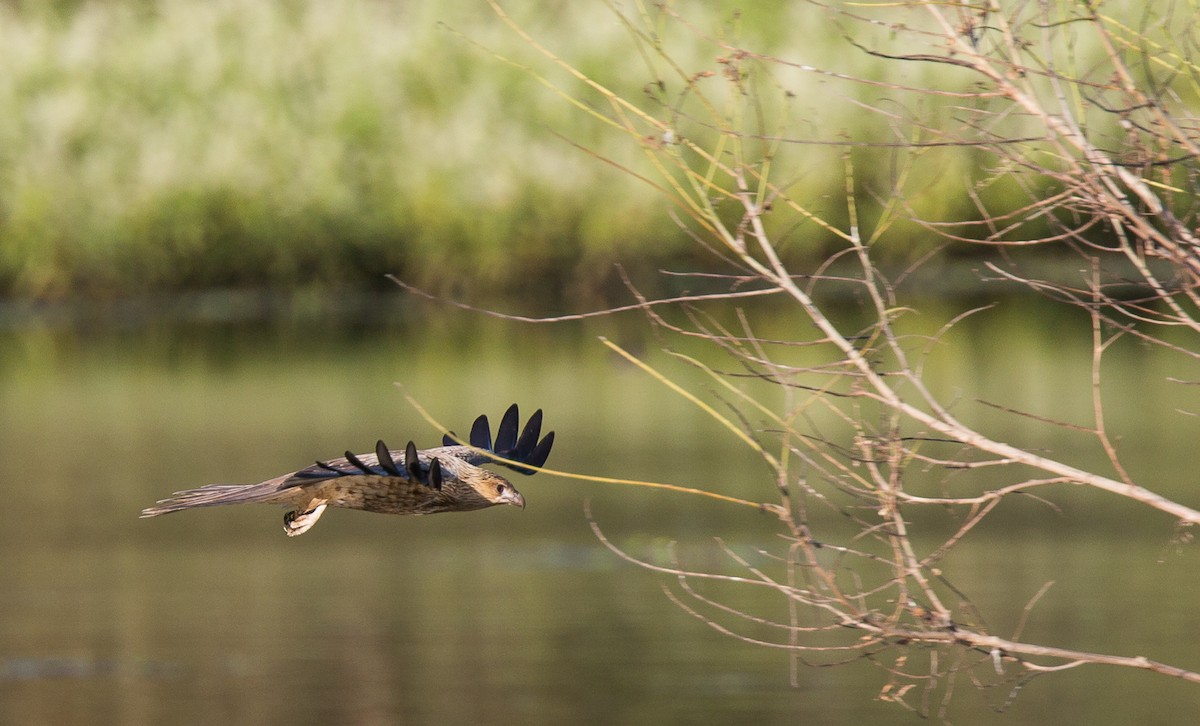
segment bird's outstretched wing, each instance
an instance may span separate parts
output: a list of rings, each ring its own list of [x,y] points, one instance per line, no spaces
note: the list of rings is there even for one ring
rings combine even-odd
[[[491,434],[490,425],[486,415],[480,415],[473,423],[468,440],[469,446],[461,444],[453,431],[443,436],[443,447],[427,450],[430,455],[452,456],[474,465],[493,463],[501,464],[522,474],[531,475],[539,468],[545,464],[554,442],[554,431],[550,432],[539,441],[542,425],[543,410],[538,409],[530,418],[518,437],[517,431],[520,419],[518,406],[515,402],[507,409],[502,418],[494,442]]]
[[[191,508],[255,502],[289,503],[303,499],[305,494],[299,490],[306,487],[315,490],[329,483],[342,487],[377,488],[388,491],[411,507],[419,508],[441,503],[445,477],[440,462],[434,457],[422,457],[410,440],[399,465],[394,458],[401,452],[391,452],[380,440],[374,454],[355,455],[349,451],[344,458],[318,462],[301,470],[253,485],[233,485],[217,484],[178,492],[142,511],[141,517],[150,517]]]
[[[414,442],[409,441],[400,464],[396,464],[395,455],[381,440],[376,443],[375,454],[356,455],[347,450],[343,458],[326,461],[318,461],[310,466],[295,472],[285,479],[280,486],[280,490],[303,486],[314,482],[344,477],[376,476],[381,477],[394,477],[418,483],[434,491],[441,491],[443,486],[443,475],[440,460],[435,456],[422,456],[425,452],[418,452]]]

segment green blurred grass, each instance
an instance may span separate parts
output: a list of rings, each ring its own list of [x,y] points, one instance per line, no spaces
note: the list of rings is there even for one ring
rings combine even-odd
[[[572,269],[594,251],[604,256],[633,236],[643,240],[669,228],[665,218],[649,219],[658,203],[620,183],[600,183],[596,177],[616,178],[547,132],[562,109],[539,109],[522,73],[494,61],[438,22],[485,42],[517,43],[496,33],[494,16],[481,4],[457,15],[432,3],[170,2],[154,5],[114,0],[56,9],[0,6],[0,183],[0,287],[10,295],[58,296],[78,292],[138,293],[147,289],[306,283],[328,286],[399,272],[423,281],[499,282],[540,267]],[[568,16],[585,24],[603,8]],[[612,26],[605,35],[614,42],[620,30]]]
[[[446,293],[478,288],[530,292],[532,279],[549,299],[578,298],[613,281],[612,262],[634,258],[642,265],[702,264],[704,254],[671,221],[662,195],[563,141],[563,136],[621,164],[646,169],[639,145],[593,121],[485,48],[535,67],[575,97],[604,110],[599,99],[539,58],[481,2],[460,3],[287,0],[147,3],[111,0],[105,2],[0,4],[0,206],[0,297],[113,297],[217,287],[338,288],[382,285],[388,272]],[[533,36],[661,118],[671,117],[644,93],[651,73],[612,12],[599,3],[527,2],[506,3],[506,8]],[[788,2],[753,5],[734,23],[731,2],[682,9],[700,30],[734,34],[746,45],[804,60],[878,73],[879,59],[844,59],[847,47],[815,8]],[[826,78],[797,74],[779,81],[795,95],[784,109],[778,87],[760,86],[769,122],[765,130],[807,139],[887,132],[881,119],[829,99],[862,92],[864,101],[880,103],[880,90],[833,88]],[[841,151],[835,147],[794,144],[780,150],[776,166],[790,191],[836,224],[844,215]],[[920,205],[934,218],[970,214],[962,189],[973,168],[969,156],[948,152],[911,181]],[[663,29],[674,57],[686,69],[720,69],[713,46],[678,23]],[[828,235],[781,212],[775,220],[787,255],[822,254]],[[860,186],[887,197],[891,150],[862,153]],[[913,255],[925,246],[920,229],[908,231]]]

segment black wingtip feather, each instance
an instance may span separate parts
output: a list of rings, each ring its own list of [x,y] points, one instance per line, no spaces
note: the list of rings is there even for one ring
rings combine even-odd
[[[529,464],[540,468],[545,464],[547,460],[555,439],[555,432],[551,431],[543,438],[530,454],[527,460]]]
[[[394,461],[388,448],[381,439],[376,443],[376,454],[379,465],[385,472],[392,476],[401,477],[403,476]]]
[[[519,459],[521,462],[530,466],[539,468],[543,466],[547,460],[554,441],[555,433],[551,431],[526,455]],[[513,466],[509,467],[522,474],[530,475],[536,474],[536,470],[524,467]]]
[[[469,441],[472,446],[489,451],[492,450],[493,443],[490,430],[490,425],[486,415],[480,415],[474,422],[471,429]]]
[[[459,441],[455,439],[457,435],[452,431],[451,431],[443,435],[442,444],[444,446],[452,446],[459,445]]]
[[[541,432],[543,412],[539,408],[530,418],[526,424],[514,448],[514,453],[520,460],[524,460],[536,447]]]
[[[417,451],[414,441],[409,441],[405,451],[405,468],[410,479],[414,481],[422,481],[421,471]]]
[[[519,421],[519,408],[515,402],[506,411],[503,416],[496,435],[494,452],[501,454],[513,450],[516,446]]]
[[[429,471],[429,482],[432,487],[438,491],[442,491],[442,477],[440,461],[436,457],[431,460]]]
[[[345,457],[350,464],[357,468],[365,474],[376,474],[373,470],[356,457],[351,451],[345,451]]]

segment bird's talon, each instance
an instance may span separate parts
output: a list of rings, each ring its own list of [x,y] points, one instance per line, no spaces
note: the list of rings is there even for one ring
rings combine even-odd
[[[315,524],[327,506],[326,504],[321,504],[300,514],[294,510],[287,512],[284,516],[284,529],[287,536],[292,537],[302,534],[315,525]]]

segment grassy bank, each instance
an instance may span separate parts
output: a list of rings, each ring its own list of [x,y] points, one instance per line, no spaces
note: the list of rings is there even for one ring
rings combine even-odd
[[[545,246],[549,239],[572,236],[586,205],[549,205],[555,186],[566,192],[588,181],[564,162],[565,152],[541,159],[526,138],[538,131],[504,107],[513,79],[500,67],[479,78],[477,53],[436,25],[436,16],[383,3],[167,3],[150,10],[133,3],[90,3],[58,14],[16,13],[7,5],[0,26],[0,102],[9,111],[0,122],[3,220],[0,277],[11,294],[54,295],[71,291],[311,281],[337,282],[421,264],[453,271],[452,260],[474,260],[473,274],[511,275],[521,256],[500,254],[502,243],[520,234],[541,247],[525,246],[520,253],[553,259],[561,253]],[[547,214],[528,215],[532,205],[546,206]]]
[[[0,294],[9,297],[119,296],[155,291],[231,286],[281,287],[380,284],[387,271],[444,291],[468,286],[524,288],[532,278],[551,288],[593,289],[612,277],[611,262],[635,256],[649,266],[676,263],[692,246],[667,216],[663,196],[565,142],[563,136],[633,169],[644,163],[637,145],[589,120],[522,70],[479,46],[524,63],[535,56],[482,2],[442,4],[291,0],[140,3],[114,0],[40,8],[0,5],[0,177]],[[601,4],[513,2],[508,9],[533,35],[662,119],[679,113],[643,90],[654,76],[611,11]],[[686,9],[687,19],[704,32],[736,34],[745,45],[867,74],[880,61],[863,55],[846,62],[847,47],[814,7],[754,4],[734,23],[731,3]],[[758,89],[767,100],[791,92],[787,105],[768,100],[765,130],[816,141],[863,135],[894,138],[879,118],[860,113],[825,76],[798,75]],[[841,206],[842,162],[837,147],[793,143],[777,150],[777,164],[793,170],[791,191],[836,221]],[[948,210],[968,206],[961,189],[971,158],[947,155],[924,182],[923,203]],[[688,68],[722,70],[714,46],[679,23],[664,30],[675,57]],[[886,148],[863,162],[860,183],[886,193],[893,173]],[[788,242],[796,255],[822,246],[821,230],[800,225]],[[603,112],[601,100],[562,73],[549,79]],[[859,89],[869,103],[880,91]],[[556,72],[541,60],[538,72]]]

